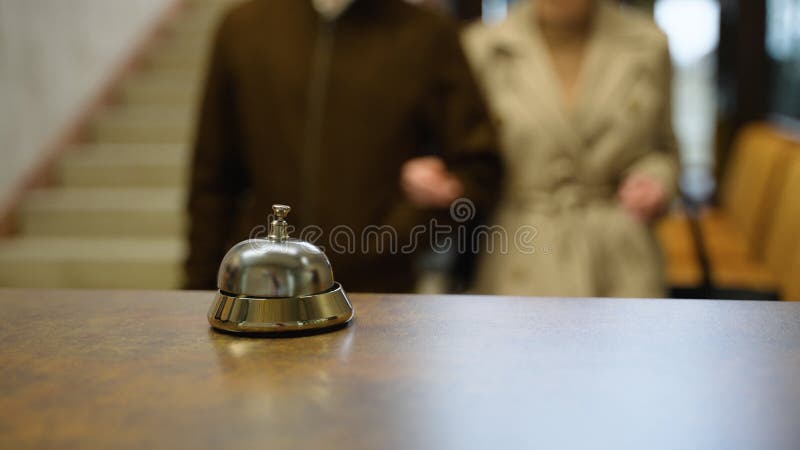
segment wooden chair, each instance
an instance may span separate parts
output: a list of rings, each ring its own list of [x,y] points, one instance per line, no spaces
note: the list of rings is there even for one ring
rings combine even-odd
[[[699,221],[710,270],[711,283],[717,288],[759,292],[778,292],[779,283],[775,273],[765,262],[766,244],[778,206],[778,197],[783,189],[789,163],[795,154],[792,141],[771,125],[760,123],[745,128],[738,139],[730,169],[721,186],[719,208],[707,210],[701,216]]]
[[[683,288],[693,286],[709,290],[713,287],[722,289],[777,293],[779,283],[775,274],[765,263],[765,241],[773,216],[779,192],[782,188],[787,166],[793,155],[792,142],[775,127],[765,123],[755,123],[744,128],[737,137],[730,166],[720,188],[720,207],[704,209],[699,215],[682,211],[670,214],[656,226],[656,233],[666,258],[668,280],[673,287]]]

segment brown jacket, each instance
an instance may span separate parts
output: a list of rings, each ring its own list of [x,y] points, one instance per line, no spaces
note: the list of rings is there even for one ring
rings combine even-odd
[[[358,0],[336,22],[322,22],[307,0],[253,0],[234,8],[223,20],[214,44],[196,139],[189,206],[191,218],[190,253],[187,263],[187,288],[214,289],[218,264],[231,244],[249,237],[253,228],[266,223],[272,203],[286,203],[295,209],[289,220],[299,230],[315,224],[323,233],[313,241],[326,249],[337,279],[350,291],[408,291],[413,287],[412,256],[375,251],[375,246],[356,246],[356,252],[333,252],[328,239],[334,226],[349,226],[358,239],[367,225],[394,226],[402,243],[413,225],[425,222],[432,212],[417,211],[406,202],[398,186],[400,166],[411,157],[438,153],[466,185],[466,196],[480,206],[492,203],[498,190],[501,169],[491,124],[460,47],[456,27],[441,16],[398,0]]]

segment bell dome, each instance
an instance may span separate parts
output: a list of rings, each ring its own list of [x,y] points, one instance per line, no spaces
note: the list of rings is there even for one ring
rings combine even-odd
[[[217,282],[219,290],[229,295],[265,298],[274,298],[295,297],[320,293],[331,288],[335,282],[329,260],[321,250],[308,242],[292,239],[281,240],[261,239],[251,239],[240,243],[231,248],[224,258],[219,269]]]

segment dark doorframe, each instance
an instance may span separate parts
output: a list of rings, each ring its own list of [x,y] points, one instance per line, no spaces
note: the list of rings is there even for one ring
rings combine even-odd
[[[719,112],[716,154],[718,177],[723,176],[733,136],[745,123],[764,119],[767,115],[769,88],[769,67],[765,41],[766,31],[766,0],[720,0],[721,11],[720,26],[720,42],[718,52],[718,66]]]
[[[463,21],[472,21],[480,18],[482,14],[482,0],[453,0],[453,10],[458,18]]]

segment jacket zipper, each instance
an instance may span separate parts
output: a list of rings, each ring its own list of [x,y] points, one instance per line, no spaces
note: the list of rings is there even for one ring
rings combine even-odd
[[[304,202],[300,210],[306,212],[305,225],[314,225],[318,212],[317,195],[321,165],[322,149],[322,141],[324,129],[325,111],[329,86],[335,33],[335,20],[330,21],[320,18],[318,30],[312,51],[307,95],[304,144],[302,157],[303,183],[300,187],[303,193],[302,197]]]

